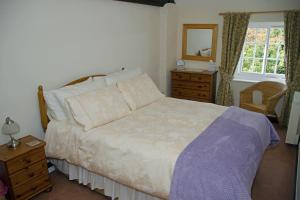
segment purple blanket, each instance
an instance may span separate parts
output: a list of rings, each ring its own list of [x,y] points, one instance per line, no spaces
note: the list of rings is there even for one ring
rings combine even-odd
[[[183,151],[177,160],[173,174],[170,195],[170,200],[251,200],[251,187],[258,167],[263,154],[268,145],[277,143],[279,138],[273,126],[264,115],[248,111],[235,107],[231,107],[226,110],[224,114],[218,118]]]

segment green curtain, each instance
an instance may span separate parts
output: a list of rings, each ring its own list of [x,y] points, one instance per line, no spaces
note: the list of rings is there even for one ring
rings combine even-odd
[[[218,89],[217,98],[217,103],[221,105],[229,106],[233,105],[233,97],[231,89],[231,82],[242,51],[243,46],[246,35],[248,25],[250,16],[250,14],[246,13],[226,13],[224,16],[223,30],[222,41],[222,54],[221,65],[219,69],[220,75],[220,81]]]
[[[287,91],[284,102],[281,116],[280,121],[282,125],[287,126],[290,113],[291,106],[295,90],[296,91],[300,91],[300,11],[288,11],[284,13],[285,42],[285,57],[286,75]]]

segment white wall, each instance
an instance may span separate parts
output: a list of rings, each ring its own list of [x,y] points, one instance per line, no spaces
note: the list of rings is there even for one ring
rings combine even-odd
[[[165,94],[170,95],[170,72],[174,67],[176,63],[177,55],[178,42],[177,35],[177,19],[178,15],[176,7],[177,5],[172,4],[168,4],[164,6],[166,7],[161,8],[161,28],[160,30],[161,36],[160,53],[161,51],[160,58],[160,88]]]
[[[176,58],[180,60],[182,53],[181,54],[182,46],[182,25],[187,23],[206,24],[218,24],[218,30],[217,51],[216,60],[217,66],[220,66],[221,60],[222,38],[223,18],[217,13],[232,11],[230,12],[257,11],[284,10],[300,8],[300,1],[298,0],[226,0],[222,1],[216,0],[176,0],[176,6],[170,8],[169,13],[176,13],[176,17],[171,17],[172,24],[177,23],[177,49]],[[251,17],[251,21],[278,21],[283,20],[283,14],[264,14],[262,15],[254,15]],[[239,105],[239,92],[246,87],[254,83],[234,81],[232,85],[234,94],[235,105]],[[191,68],[208,69],[208,62],[194,61],[186,61],[186,67]],[[175,68],[175,64],[171,65],[165,66],[166,69],[170,69]],[[167,77],[166,79],[167,83],[169,81]],[[166,91],[169,93],[169,90]]]
[[[21,124],[20,137],[29,133],[39,137],[43,137],[40,121],[36,92],[39,84],[45,85],[46,89],[56,88],[69,81],[84,75],[96,73],[105,73],[117,70],[122,66],[129,67],[140,67],[149,74],[160,87],[164,93],[169,94],[170,90],[170,70],[174,68],[176,59],[181,57],[181,41],[182,23],[219,23],[218,39],[217,62],[219,66],[221,58],[221,46],[222,18],[217,13],[227,11],[256,11],[300,8],[300,0],[228,0],[220,2],[219,0],[176,0],[176,5],[169,4],[162,8],[108,0],[0,0],[0,126],[4,120],[5,116],[10,116]],[[207,68],[207,62],[187,61],[187,67]],[[245,87],[245,84],[233,83],[235,98],[241,88]],[[8,138],[0,134],[0,143],[6,142]]]
[[[40,83],[48,89],[58,87],[67,82],[85,75],[96,73],[104,73],[116,70],[121,66],[130,67],[140,67],[149,74],[158,83],[159,79],[158,75],[159,65],[160,9],[156,7],[127,3],[109,0],[1,0],[0,2],[0,127],[6,116],[10,116],[21,125],[21,133],[17,137],[28,134],[32,134],[39,137],[43,136],[40,121],[37,97],[37,88]],[[9,138],[0,134],[0,143],[6,142]]]

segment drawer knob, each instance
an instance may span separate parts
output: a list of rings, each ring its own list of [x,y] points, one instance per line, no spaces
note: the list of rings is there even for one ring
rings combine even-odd
[[[31,163],[31,159],[25,158],[24,157],[23,161],[28,164]]]
[[[34,191],[39,187],[36,186],[34,187],[33,187],[30,189]]]
[[[33,172],[27,175],[31,178],[32,177],[34,177],[35,173]]]

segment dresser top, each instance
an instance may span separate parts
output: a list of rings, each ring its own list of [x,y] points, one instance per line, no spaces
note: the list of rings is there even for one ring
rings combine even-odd
[[[16,147],[16,149],[10,148],[8,148],[6,144],[0,146],[0,161],[4,161],[5,162],[16,157],[24,154],[28,152],[37,148],[43,147],[45,144],[45,142],[34,137],[30,135],[24,137],[19,139],[20,143],[21,142],[19,146]],[[34,140],[38,140],[40,143],[31,147],[31,146],[25,144]]]
[[[181,70],[175,69],[170,71],[172,72],[183,73],[191,73],[195,74],[196,73],[201,74],[205,74],[212,75],[218,72],[216,71],[211,71],[199,69],[191,69],[186,68],[186,69]]]

